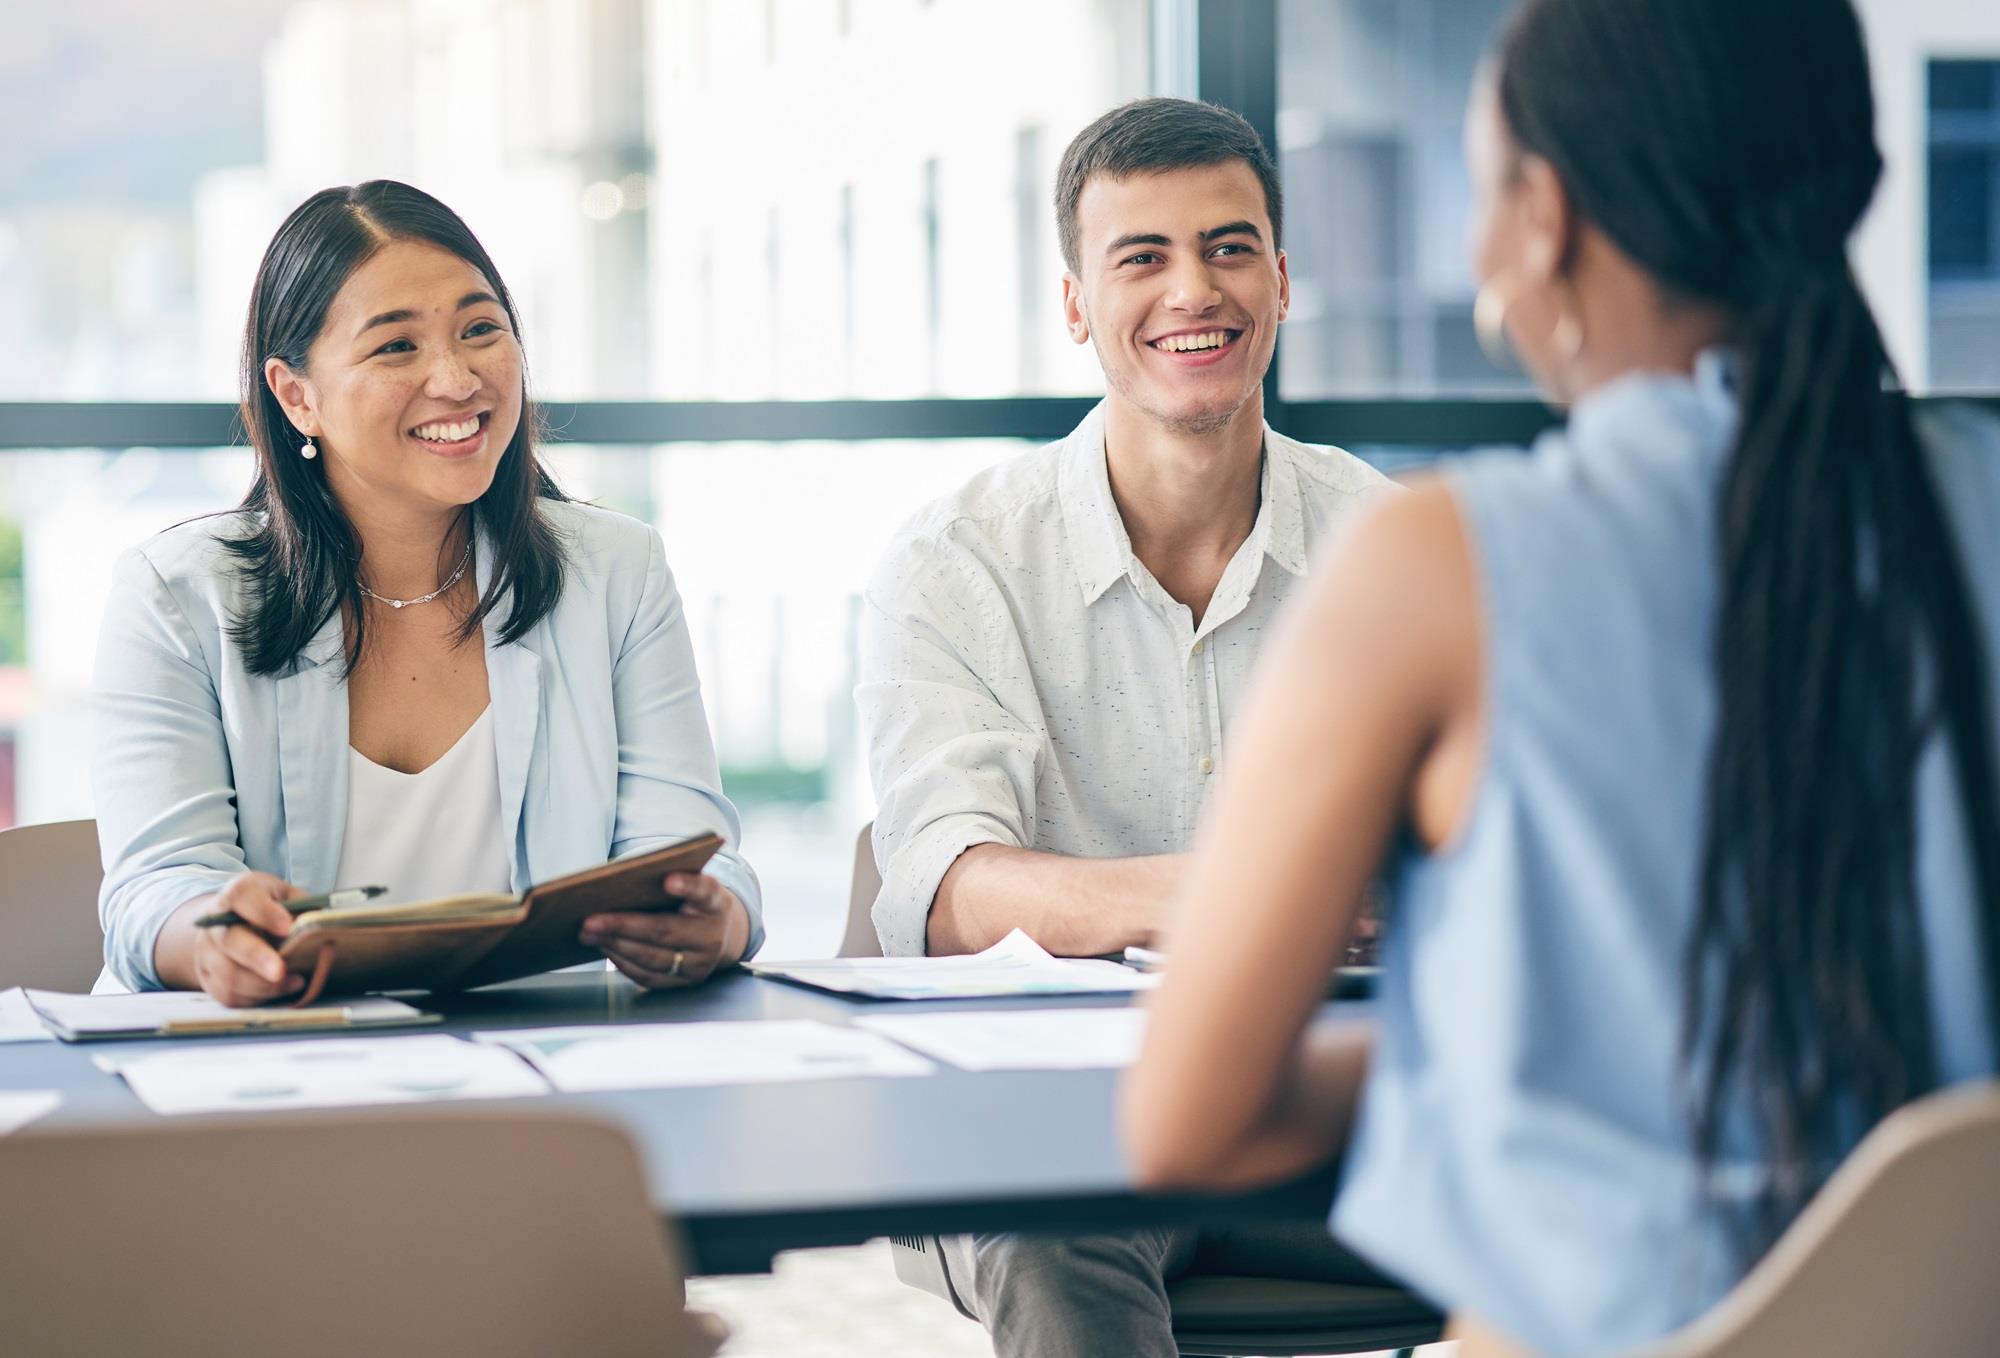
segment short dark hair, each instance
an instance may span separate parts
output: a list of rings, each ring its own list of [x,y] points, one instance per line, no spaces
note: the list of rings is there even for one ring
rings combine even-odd
[[[1079,271],[1078,202],[1090,177],[1101,174],[1118,178],[1243,161],[1255,172],[1263,188],[1274,248],[1281,242],[1282,194],[1275,163],[1255,128],[1237,112],[1213,104],[1171,97],[1151,97],[1128,102],[1100,116],[1074,138],[1065,151],[1056,180],[1055,205],[1059,242],[1065,263],[1072,273]]]
[[[339,291],[360,266],[390,241],[417,241],[445,249],[477,269],[488,281],[517,337],[521,331],[513,300],[490,256],[456,212],[425,192],[394,180],[323,189],[300,204],[281,225],[263,256],[252,292],[241,355],[241,420],[256,457],[252,485],[240,507],[252,515],[249,536],[224,540],[225,547],[242,562],[249,581],[247,606],[229,629],[253,675],[283,675],[332,614],[347,604],[346,669],[358,663],[365,642],[357,535],[327,482],[323,463],[298,456],[299,437],[264,377],[264,364],[273,357],[300,371]],[[494,544],[489,587],[461,628],[461,640],[475,637],[503,597],[512,597],[498,640],[513,643],[555,608],[561,592],[566,554],[543,503],[565,498],[536,456],[537,412],[525,389],[525,362],[520,420],[490,486],[470,508],[475,524],[486,529]]]

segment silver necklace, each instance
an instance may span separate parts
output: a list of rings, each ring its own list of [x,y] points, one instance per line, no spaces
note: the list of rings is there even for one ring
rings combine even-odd
[[[469,564],[473,546],[469,537],[465,549],[457,566],[451,576],[430,593],[411,599],[395,599],[382,596],[356,581],[363,595],[397,610],[430,602],[451,589],[463,576]]]

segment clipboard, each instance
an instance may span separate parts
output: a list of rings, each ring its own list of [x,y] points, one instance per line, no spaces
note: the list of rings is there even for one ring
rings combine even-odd
[[[126,994],[78,995],[28,989],[23,993],[46,1027],[65,1042],[113,1041],[194,1036],[243,1036],[270,1032],[353,1031],[432,1024],[442,1019],[397,1000],[378,997],[304,1008],[230,1008],[196,991],[167,991]]]

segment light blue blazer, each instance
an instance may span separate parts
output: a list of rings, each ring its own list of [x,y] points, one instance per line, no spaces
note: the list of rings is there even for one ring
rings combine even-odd
[[[159,988],[153,945],[173,910],[247,869],[269,871],[312,893],[332,888],[345,834],[349,728],[339,614],[330,618],[287,675],[253,676],[226,630],[246,606],[246,576],[221,541],[247,531],[248,514],[202,519],[170,529],[121,556],[102,630],[93,685],[91,776],[105,874],[99,902],[108,978],[132,989]],[[510,606],[505,600],[486,624],[485,642],[505,832],[512,844],[515,889],[711,830],[737,844],[740,818],[723,792],[681,603],[657,532],[630,517],[574,503],[544,505],[567,550],[563,590],[557,607],[515,644],[496,639]],[[751,917],[751,952],[763,941],[759,882],[743,858],[725,848],[707,870],[741,897]],[[491,547],[482,535],[476,569],[482,594],[490,578]]]

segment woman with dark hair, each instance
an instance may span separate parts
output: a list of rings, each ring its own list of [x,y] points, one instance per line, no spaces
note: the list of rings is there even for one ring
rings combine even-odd
[[[1730,1288],[1873,1123],[1917,1095],[1994,1071],[2000,1051],[2000,827],[1991,670],[2000,624],[2000,428],[1965,408],[1916,414],[1901,392],[1845,251],[1881,171],[1862,32],[1847,0],[1528,0],[1506,32],[1473,97],[1468,128],[1482,312],[1570,416],[1532,455],[1464,458],[1362,520],[1323,568],[1259,678],[1197,856],[1143,1058],[1126,1091],[1126,1139],[1143,1177],[1158,1184],[1241,1183],[1304,1166],[1349,1143],[1332,1225],[1343,1240],[1452,1311],[1467,1355],[1612,1353],[1686,1323]],[[1379,1019],[1373,1031],[1307,1029],[1371,871],[1387,853],[1396,872]]]
[[[92,778],[106,871],[100,902],[109,980],[133,988],[199,988],[228,1003],[253,1004],[298,991],[272,945],[291,925],[282,901],[340,886],[386,883],[399,901],[477,890],[505,891],[711,830],[735,841],[739,819],[721,789],[681,605],[656,532],[635,520],[566,500],[538,462],[514,303],[484,249],[450,208],[407,184],[377,181],[315,193],[281,225],[257,272],[242,354],[242,415],[257,457],[254,482],[238,511],[173,527],[122,557],[97,654]],[[757,879],[740,857],[724,850],[703,874],[668,877],[680,911],[593,916],[582,933],[628,975],[649,987],[691,984],[753,952],[761,938]],[[199,928],[198,917],[226,910],[246,923]]]

